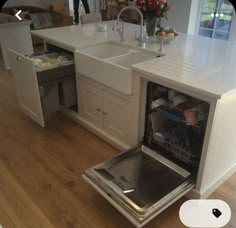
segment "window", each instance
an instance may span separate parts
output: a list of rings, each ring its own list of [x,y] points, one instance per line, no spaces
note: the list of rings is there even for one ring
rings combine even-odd
[[[199,35],[203,36],[225,40],[228,40],[231,31],[231,27],[234,14],[234,9],[231,3],[227,0],[203,0],[203,1],[200,20]]]

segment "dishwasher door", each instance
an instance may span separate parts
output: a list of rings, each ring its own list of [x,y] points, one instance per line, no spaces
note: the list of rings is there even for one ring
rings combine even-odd
[[[83,176],[87,181],[137,227],[141,227],[177,200],[195,187],[195,184],[190,173],[172,162],[163,157],[154,151],[145,146],[142,146],[123,153],[103,163],[86,170]]]

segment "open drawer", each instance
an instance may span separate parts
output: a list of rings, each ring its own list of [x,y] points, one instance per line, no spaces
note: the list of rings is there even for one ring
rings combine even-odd
[[[194,179],[190,173],[161,155],[145,146],[139,147],[120,154],[117,156],[105,162],[95,166],[85,171],[83,175],[84,179],[90,184],[114,206],[128,219],[137,227],[141,227],[144,225],[161,212],[195,187]]]
[[[68,96],[71,100],[68,103],[76,105],[77,101],[76,102],[75,73],[75,69],[73,61],[68,64],[61,64],[53,58],[49,58],[45,55],[41,55],[40,57],[28,57],[9,49],[9,57],[11,65],[11,69],[15,82],[17,97],[20,109],[28,116],[40,125],[40,126],[45,127],[45,116],[50,113],[58,111],[61,105],[68,106],[63,102],[68,101]],[[39,62],[45,60],[44,65],[37,65],[37,61]],[[45,61],[48,59],[49,64]]]

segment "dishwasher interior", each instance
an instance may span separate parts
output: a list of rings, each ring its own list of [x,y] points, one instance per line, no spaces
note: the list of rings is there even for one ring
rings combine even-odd
[[[151,148],[158,150],[160,154],[184,168],[193,173],[197,173],[200,160],[205,134],[210,105],[206,102],[182,93],[159,85],[151,82],[149,82],[147,86],[146,114],[145,117],[145,129],[143,143]]]
[[[209,110],[209,104],[205,102],[182,93],[151,82],[147,83],[147,92],[145,116],[145,130],[142,145],[138,147],[122,153],[109,160],[94,166],[84,172],[83,177],[137,227],[141,227],[178,199],[194,188],[200,160],[204,139]]]

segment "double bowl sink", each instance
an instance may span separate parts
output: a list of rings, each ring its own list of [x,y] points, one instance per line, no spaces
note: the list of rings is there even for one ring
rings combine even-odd
[[[114,42],[108,42],[94,45],[77,50],[75,56],[76,61],[77,65],[77,71],[78,73],[88,77],[119,91],[125,94],[130,95],[132,94],[132,84],[133,80],[131,66],[135,64],[143,62],[161,56],[157,54],[157,53],[139,48],[131,48],[130,46]]]

